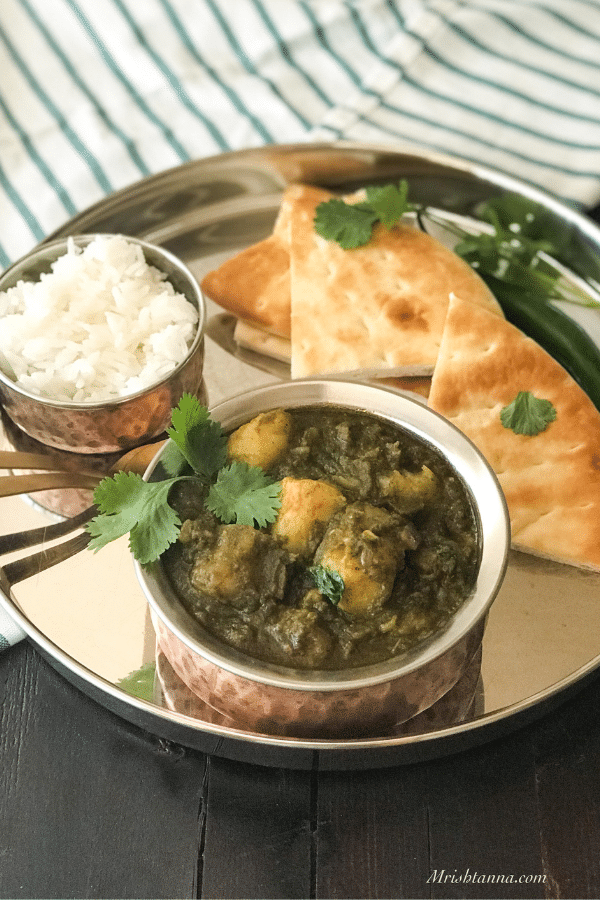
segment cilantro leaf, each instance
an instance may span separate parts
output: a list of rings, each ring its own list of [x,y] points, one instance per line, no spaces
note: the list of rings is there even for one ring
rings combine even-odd
[[[347,203],[340,198],[333,198],[318,205],[314,220],[315,231],[325,239],[336,241],[344,249],[353,249],[368,243],[372,235],[374,225],[379,221],[389,230],[397,224],[405,213],[416,210],[417,206],[408,202],[408,182],[403,180],[397,185],[371,186],[366,189],[366,200],[358,203]]]
[[[261,469],[242,462],[235,462],[219,471],[216,482],[211,486],[206,501],[206,507],[226,524],[235,523],[252,526],[264,527],[269,523],[274,521],[281,504],[280,497],[280,484],[269,479]]]
[[[176,444],[172,441],[167,441],[164,447],[161,456],[161,464],[168,476],[172,477],[176,477],[182,474],[186,469],[190,471],[189,465],[185,457]]]
[[[545,430],[556,418],[556,410],[550,400],[537,398],[528,391],[520,391],[512,402],[501,410],[500,417],[502,424],[505,428],[510,429],[515,433],[530,436],[534,436]]]
[[[336,570],[330,569],[321,565],[307,567],[318,589],[333,605],[338,605],[344,592],[345,586],[343,578]]]
[[[200,404],[198,399],[189,394],[183,394],[178,406],[172,411],[172,426],[167,429],[167,433],[197,475],[208,483],[225,462],[227,451],[227,439],[220,425],[210,418],[209,410]]]
[[[153,661],[143,665],[141,668],[132,672],[117,682],[118,686],[131,695],[152,702],[154,695],[154,685],[156,673],[156,663]]]
[[[120,472],[102,480],[94,492],[94,500],[100,513],[88,523],[87,529],[91,535],[90,549],[97,551],[113,540],[130,532],[130,549],[139,563],[146,564],[155,560],[176,540],[181,522],[176,512],[168,503],[169,492],[176,479],[157,482],[147,482],[135,473]]]
[[[408,184],[407,180],[402,180],[399,185],[389,184],[382,186],[370,186],[366,190],[367,203],[384,226],[389,229],[396,225],[405,214],[417,210],[417,205],[408,202]]]
[[[336,241],[344,249],[353,249],[367,243],[371,236],[373,226],[377,220],[377,215],[373,210],[361,204],[349,204],[338,198],[334,198],[321,203],[317,207],[314,222],[315,231],[321,236],[328,240]]]

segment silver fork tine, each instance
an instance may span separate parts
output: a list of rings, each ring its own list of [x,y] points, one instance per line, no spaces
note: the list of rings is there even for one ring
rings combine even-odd
[[[69,540],[7,564],[2,568],[8,582],[11,587],[18,583],[51,567],[75,555],[87,546],[91,538],[89,532],[84,532]]]
[[[16,532],[0,536],[0,556],[8,553],[37,545],[69,534],[91,520],[97,512],[97,506],[90,506],[77,515],[53,524],[43,526],[25,531]]]

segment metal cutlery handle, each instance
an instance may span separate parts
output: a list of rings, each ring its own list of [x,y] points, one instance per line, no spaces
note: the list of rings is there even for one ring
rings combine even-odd
[[[92,519],[97,512],[96,506],[90,506],[76,516],[51,524],[23,531],[0,535],[0,556],[13,552],[57,539],[75,531]]]
[[[0,477],[0,498],[32,493],[39,491],[55,489],[88,489],[93,490],[99,483],[100,477],[92,475],[74,472],[54,472],[49,472],[18,475],[9,475]]]
[[[12,586],[55,565],[68,559],[87,547],[91,536],[85,531],[73,538],[60,544],[41,550],[22,559],[16,560],[3,566],[3,570],[9,585]]]

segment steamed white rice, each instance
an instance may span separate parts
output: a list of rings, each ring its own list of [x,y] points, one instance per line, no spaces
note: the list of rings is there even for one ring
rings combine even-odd
[[[164,273],[146,263],[142,247],[121,236],[98,236],[82,250],[69,238],[67,250],[37,282],[19,281],[16,286],[0,293],[0,350],[14,371],[17,384],[30,391],[57,400],[96,402],[125,397],[151,385],[173,370],[188,354],[198,326],[198,312],[183,294],[176,292]]]

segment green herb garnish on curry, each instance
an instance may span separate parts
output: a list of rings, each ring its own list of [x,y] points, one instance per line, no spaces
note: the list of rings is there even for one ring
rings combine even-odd
[[[135,515],[122,512],[116,499],[122,478],[106,479],[96,493],[102,512],[90,527],[93,547],[100,547],[140,515],[130,534],[134,554],[142,536],[142,558],[151,556],[147,543],[154,530],[162,564],[184,606],[215,636],[248,655],[288,667],[337,669],[373,663],[405,652],[445,624],[472,591],[479,557],[478,534],[470,497],[460,478],[438,452],[406,431],[366,413],[350,412],[334,407],[277,409],[262,413],[223,439],[223,453],[205,411],[187,397],[172,417],[179,434],[167,453],[170,479],[156,483],[136,479],[151,521],[144,525],[144,503],[136,494]],[[207,465],[201,449],[190,450],[184,432],[194,430],[196,441],[206,434],[214,466]],[[249,475],[250,491],[226,474],[241,467]],[[228,488],[216,503],[214,490],[223,478]],[[242,514],[235,517],[242,493]],[[129,505],[129,489],[121,500]]]
[[[172,412],[172,426],[167,430],[172,442],[166,446],[162,464],[170,478],[156,482],[146,482],[138,474],[122,472],[104,479],[93,494],[100,513],[87,525],[91,538],[89,548],[95,551],[129,532],[131,552],[140,563],[145,564],[155,561],[177,538],[182,522],[169,501],[171,490],[177,482],[191,480],[207,487],[205,502],[224,522],[264,526],[275,519],[279,505],[279,486],[265,476],[262,470],[243,461],[234,460],[227,467],[227,438],[219,424],[211,419],[208,410],[194,397],[186,393]]]

